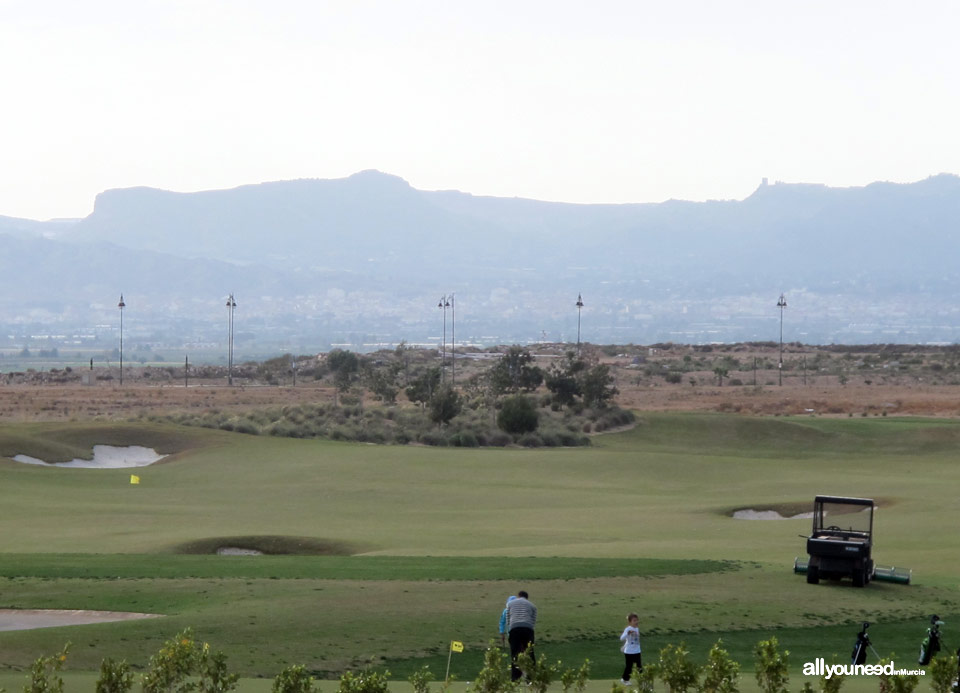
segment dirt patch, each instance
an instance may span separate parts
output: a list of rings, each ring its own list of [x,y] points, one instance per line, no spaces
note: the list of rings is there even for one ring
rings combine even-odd
[[[76,610],[36,610],[0,609],[0,631],[24,630],[122,621],[138,619],[159,618],[163,615],[142,613]]]

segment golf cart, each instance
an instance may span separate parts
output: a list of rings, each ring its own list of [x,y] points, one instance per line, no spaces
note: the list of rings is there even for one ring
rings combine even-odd
[[[806,579],[809,584],[818,584],[820,579],[840,579],[849,575],[855,587],[864,587],[874,576],[874,562],[871,557],[873,525],[874,501],[870,499],[847,497],[815,496],[812,532],[807,538],[806,547],[809,558],[806,570]]]

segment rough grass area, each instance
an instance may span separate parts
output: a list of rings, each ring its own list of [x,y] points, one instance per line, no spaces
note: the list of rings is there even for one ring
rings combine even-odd
[[[447,581],[496,580],[508,576],[516,580],[579,579],[634,576],[640,578],[671,575],[692,575],[741,569],[742,565],[731,561],[654,559],[649,558],[608,559],[558,558],[362,556],[326,556],[313,558],[264,556],[225,556],[97,554],[3,554],[0,577],[11,578],[130,579],[162,578],[169,579],[219,578],[292,579]]]
[[[241,413],[229,411],[211,410],[200,413],[181,413],[165,416],[150,416],[150,420],[250,434],[297,438],[324,438],[330,440],[402,445],[412,443],[444,447],[503,447],[511,444],[529,447],[573,447],[590,445],[590,435],[632,424],[636,419],[633,412],[613,406],[595,410],[578,406],[556,411],[544,400],[538,409],[539,425],[535,431],[522,434],[509,434],[497,428],[495,408],[467,408],[448,424],[441,427],[432,422],[426,412],[417,407],[351,406],[337,406],[330,404],[305,404],[257,409]]]

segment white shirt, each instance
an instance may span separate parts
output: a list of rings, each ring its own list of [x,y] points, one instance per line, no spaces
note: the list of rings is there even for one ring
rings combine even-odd
[[[627,626],[624,630],[619,639],[625,643],[621,649],[625,654],[636,654],[641,653],[641,649],[639,631],[638,627]]]

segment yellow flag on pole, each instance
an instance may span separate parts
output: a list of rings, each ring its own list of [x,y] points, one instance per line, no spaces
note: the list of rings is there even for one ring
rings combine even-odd
[[[140,484],[140,477],[136,475],[130,475],[130,484]]]
[[[464,644],[460,641],[451,641],[451,645],[450,648],[452,652],[462,653],[464,650]]]

